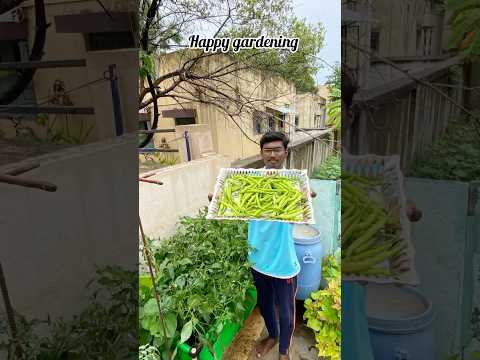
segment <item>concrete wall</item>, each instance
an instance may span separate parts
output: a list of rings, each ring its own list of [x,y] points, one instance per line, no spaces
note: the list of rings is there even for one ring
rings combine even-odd
[[[168,167],[155,171],[155,175],[147,177],[151,180],[163,181],[163,186],[139,181],[139,197],[140,215],[144,231],[148,237],[157,239],[171,236],[175,231],[177,222],[181,216],[193,216],[197,214],[198,210],[209,203],[207,196],[209,192],[213,192],[217,175],[221,167],[230,167],[230,160],[218,154],[210,157]],[[141,177],[148,174],[144,173]]]
[[[414,1],[404,0],[388,0],[386,1],[377,1],[373,7],[373,15],[380,23],[372,28],[378,30],[380,34],[379,54],[387,57],[423,56],[423,37],[417,35],[417,27],[432,26],[432,53],[429,55],[437,55],[441,54],[442,48],[443,24],[443,15],[440,11],[439,7],[431,7],[431,1],[427,0]]]
[[[159,111],[182,108],[196,110],[197,115],[196,122],[202,124],[210,124],[215,152],[223,155],[234,161],[258,154],[258,145],[247,138],[247,136],[255,141],[259,141],[261,134],[256,134],[253,127],[252,104],[257,110],[266,111],[266,107],[280,108],[288,105],[290,109],[295,109],[295,88],[293,84],[280,77],[265,73],[251,70],[240,70],[224,76],[219,79],[230,86],[211,81],[207,83],[235,99],[240,93],[245,103],[251,100],[250,104],[239,111],[239,115],[235,117],[236,125],[233,120],[215,105],[195,102],[179,98],[180,105],[176,100],[169,98],[159,98]],[[187,61],[188,57],[177,53],[173,53],[160,57],[157,61],[157,73],[161,75],[179,69]],[[212,72],[234,62],[230,57],[223,55],[216,55],[205,58],[195,70],[197,74],[203,74],[207,72]],[[187,87],[189,92],[176,88],[174,94],[189,98],[196,92],[192,87],[183,83]],[[173,118],[162,118],[159,122],[159,128],[174,128],[175,123]],[[174,139],[175,134],[156,134],[155,137],[170,141]],[[294,124],[294,114],[289,114],[286,120]],[[161,84],[162,88],[168,87],[171,82],[166,81]],[[227,105],[227,102],[216,100],[223,106]],[[287,133],[291,130],[287,124],[285,129]],[[239,126],[244,130],[245,134],[240,131]],[[212,92],[207,92],[208,96],[212,96]],[[233,106],[230,111],[236,111]],[[233,68],[229,66],[229,71]]]
[[[302,128],[321,128],[325,126],[326,114],[326,98],[313,94],[308,93],[308,94],[297,95],[296,100],[296,110],[298,114],[299,118],[298,126]],[[315,118],[320,115],[320,119],[318,122]]]
[[[7,280],[13,306],[17,312],[30,317],[45,319],[49,313],[54,318],[60,315],[67,317],[79,312],[86,305],[88,293],[84,286],[95,274],[94,264],[117,264],[133,269],[137,268],[138,230],[138,158],[136,150],[136,136],[127,136],[110,141],[79,146],[29,159],[22,162],[1,167],[0,173],[28,162],[39,162],[41,167],[23,174],[25,178],[52,182],[58,186],[57,191],[53,193],[0,183],[0,258]]]
[[[41,69],[36,72],[33,82],[37,103],[47,101],[53,96],[53,85],[56,80],[63,81],[67,91],[103,77],[104,72],[109,64],[117,64],[118,70],[120,99],[122,104],[124,126],[127,131],[134,131],[138,129],[138,120],[136,108],[136,101],[138,94],[138,53],[136,49],[101,51],[87,52],[83,34],[75,33],[56,33],[54,16],[104,11],[97,2],[93,0],[51,0],[45,2],[47,22],[51,24],[47,31],[43,60],[87,59],[87,67]],[[74,106],[94,107],[97,115],[50,115],[51,121],[57,121],[57,129],[63,129],[68,118],[69,129],[73,135],[80,134],[82,125],[84,130],[95,126],[86,142],[92,142],[112,137],[114,130],[114,123],[112,107],[112,100],[109,82],[105,81],[93,84],[74,91],[68,94],[68,98]],[[28,48],[32,47],[35,35],[35,18],[33,1],[25,1],[22,6],[28,26]],[[112,11],[137,11],[135,0],[104,1],[106,7]],[[6,137],[13,137],[15,132],[9,121],[0,121],[0,127],[6,133]],[[31,122],[26,124],[36,130],[38,134],[43,135],[42,129]]]

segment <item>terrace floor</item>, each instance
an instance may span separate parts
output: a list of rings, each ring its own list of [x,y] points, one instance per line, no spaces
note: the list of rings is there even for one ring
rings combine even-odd
[[[257,306],[255,309],[248,318],[223,357],[226,360],[255,360],[257,359],[253,351],[253,348],[256,341],[267,336],[267,331]],[[315,342],[313,332],[303,324],[301,317],[304,315],[302,311],[297,312],[297,322],[291,349],[291,360],[318,360],[318,351],[314,348]],[[262,360],[278,360],[278,346],[277,344]],[[303,307],[303,303],[297,301],[297,308]]]

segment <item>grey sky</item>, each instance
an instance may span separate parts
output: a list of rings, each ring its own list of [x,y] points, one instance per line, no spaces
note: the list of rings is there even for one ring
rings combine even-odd
[[[326,30],[325,41],[325,45],[318,55],[321,58],[333,65],[340,63],[341,53],[341,0],[294,0],[295,11],[297,16],[301,18],[306,18],[308,22],[313,23],[321,22],[324,26]],[[317,74],[317,83],[323,84],[332,71],[326,64]]]

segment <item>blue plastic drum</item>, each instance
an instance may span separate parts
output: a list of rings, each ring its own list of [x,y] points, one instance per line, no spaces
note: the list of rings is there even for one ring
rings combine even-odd
[[[304,300],[308,298],[311,293],[319,289],[321,280],[322,264],[323,251],[320,236],[320,232],[311,225],[295,224],[293,233],[296,253],[301,269],[297,279],[298,289],[296,299],[299,300]]]
[[[435,353],[435,346],[433,328],[434,313],[431,302],[419,291],[412,287],[404,286],[369,284],[366,288],[366,297],[365,301],[369,327],[370,337],[373,353],[376,360],[390,359],[395,360],[431,360],[438,359]]]

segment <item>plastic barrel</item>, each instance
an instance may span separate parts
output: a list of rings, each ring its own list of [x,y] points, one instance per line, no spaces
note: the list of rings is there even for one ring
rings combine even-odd
[[[318,290],[321,281],[322,259],[323,253],[320,235],[319,231],[312,226],[300,224],[295,224],[293,233],[296,253],[301,269],[298,275],[297,280],[298,289],[296,299],[299,300],[304,300],[308,298],[311,292]]]
[[[434,314],[431,302],[420,292],[413,287],[389,285],[369,284],[366,288],[366,309],[371,343],[374,356],[376,360],[390,359],[395,360],[431,360],[436,359],[433,326]]]

